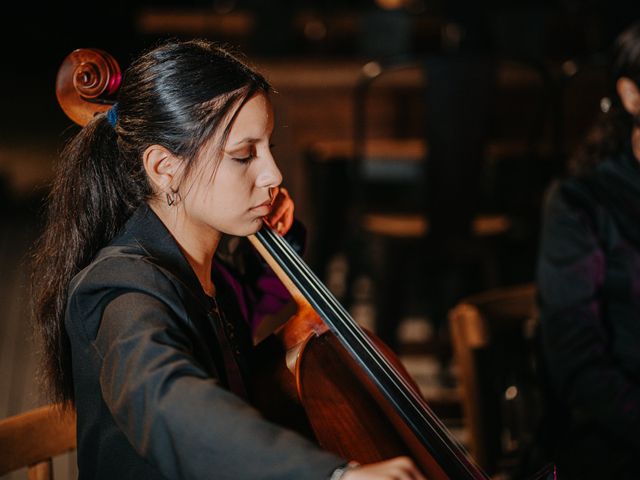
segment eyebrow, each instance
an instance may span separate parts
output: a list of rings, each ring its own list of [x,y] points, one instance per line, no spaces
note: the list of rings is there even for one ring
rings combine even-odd
[[[246,142],[247,143],[252,143],[250,144],[256,143],[261,139],[250,137],[246,137],[231,145],[227,148],[233,148],[237,146]]]

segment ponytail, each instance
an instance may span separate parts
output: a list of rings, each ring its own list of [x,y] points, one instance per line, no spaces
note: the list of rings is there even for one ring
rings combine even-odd
[[[41,351],[41,371],[45,388],[52,400],[67,403],[73,403],[74,397],[69,340],[64,329],[64,318],[68,293],[67,289],[72,278],[91,261],[97,251],[113,238],[133,211],[149,194],[148,183],[134,180],[136,176],[124,168],[119,153],[116,133],[102,113],[80,131],[67,145],[62,152],[56,175],[49,195],[45,229],[36,244],[32,257],[33,316],[36,330],[42,340]]]

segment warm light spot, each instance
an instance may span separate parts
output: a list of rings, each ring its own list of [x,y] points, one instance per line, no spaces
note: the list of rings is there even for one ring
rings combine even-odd
[[[381,72],[382,70],[380,64],[376,62],[369,62],[363,66],[362,70],[365,75],[370,78],[374,78],[378,76]]]
[[[612,104],[611,100],[607,97],[603,97],[600,101],[600,108],[603,113],[608,113],[610,109]]]
[[[561,67],[564,74],[570,77],[576,74],[578,70],[578,66],[577,66],[576,62],[575,62],[571,60],[564,61]]]
[[[512,385],[508,387],[505,391],[505,399],[508,400],[513,400],[517,397],[518,393],[518,389],[517,387]]]
[[[376,4],[380,7],[387,10],[396,9],[403,7],[405,4],[405,0],[376,0]]]
[[[304,29],[304,33],[307,38],[313,41],[319,41],[325,38],[327,34],[327,29],[323,22],[319,20],[310,20],[305,24]]]

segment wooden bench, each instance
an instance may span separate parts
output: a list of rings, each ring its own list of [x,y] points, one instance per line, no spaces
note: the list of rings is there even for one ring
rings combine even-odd
[[[76,448],[76,424],[75,411],[62,411],[56,404],[41,407],[4,419],[0,421],[0,476],[27,466],[28,480],[53,480],[53,458]]]

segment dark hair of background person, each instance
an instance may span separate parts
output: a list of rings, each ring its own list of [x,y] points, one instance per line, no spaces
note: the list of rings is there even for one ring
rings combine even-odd
[[[220,146],[224,145],[235,115],[244,102],[257,92],[268,94],[272,89],[265,79],[230,52],[209,41],[201,40],[181,41],[169,40],[142,54],[126,71],[117,98],[117,123],[113,128],[104,114],[98,115],[73,138],[63,150],[48,198],[45,228],[32,253],[33,320],[36,335],[41,342],[41,381],[51,400],[71,404],[74,398],[69,341],[64,330],[64,318],[70,281],[118,232],[135,209],[154,194],[143,167],[142,156],[147,147],[158,143],[185,161],[181,179],[187,175],[203,145],[221,131]]]
[[[579,174],[588,171],[602,161],[616,155],[623,150],[629,141],[633,125],[640,123],[640,118],[635,118],[624,109],[622,102],[616,91],[616,82],[623,77],[627,77],[634,81],[640,88],[640,20],[629,26],[616,38],[610,54],[609,99],[611,103],[607,112],[603,111],[596,120],[593,127],[588,133],[586,139],[578,148],[569,162],[569,172]]]

